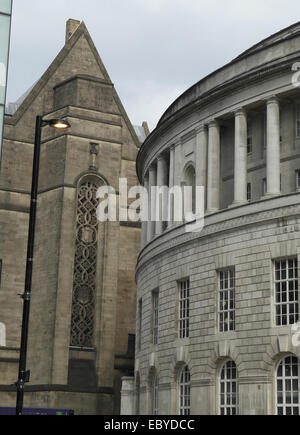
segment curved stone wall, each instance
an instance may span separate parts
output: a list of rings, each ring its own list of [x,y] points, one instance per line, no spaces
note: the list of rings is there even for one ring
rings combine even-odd
[[[152,414],[154,408],[160,414],[210,414],[227,413],[256,414],[299,413],[299,392],[280,392],[279,368],[284,364],[298,364],[298,381],[300,376],[299,359],[282,360],[289,357],[300,358],[296,323],[299,319],[298,269],[300,250],[300,91],[293,81],[295,63],[300,57],[300,41],[299,24],[267,39],[185,92],[166,112],[139,152],[137,170],[140,180],[149,191],[149,204],[153,207],[150,187],[166,185],[170,187],[184,185],[187,167],[195,168],[196,184],[205,188],[205,224],[201,233],[187,233],[184,222],[143,222],[143,244],[136,271],[138,289],[137,342],[135,371],[139,380],[139,387],[135,394],[140,414]],[[298,394],[298,404],[289,405],[289,397]],[[157,344],[153,344],[153,330],[158,327]],[[159,299],[158,309],[154,308],[153,299],[155,293]],[[182,390],[189,391],[189,399],[180,396]],[[190,381],[183,377],[183,373],[189,373]],[[155,377],[158,389],[153,387]]]

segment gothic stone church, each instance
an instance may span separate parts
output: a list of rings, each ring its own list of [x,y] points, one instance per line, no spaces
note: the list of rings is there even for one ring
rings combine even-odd
[[[99,223],[95,214],[97,203],[95,193],[99,186],[110,185],[118,192],[119,178],[128,178],[128,188],[138,184],[135,167],[136,156],[142,141],[147,133],[147,125],[136,127],[132,126],[84,23],[69,19],[67,24],[65,45],[43,76],[17,103],[8,105],[8,115],[5,120],[0,187],[0,257],[1,269],[0,304],[0,406],[15,406],[16,396],[15,383],[17,379],[23,302],[17,294],[23,294],[24,287],[35,121],[36,115],[43,115],[46,119],[61,118],[68,120],[72,127],[63,133],[48,127],[43,128],[40,164],[39,188],[27,364],[32,375],[26,387],[24,407],[74,408],[75,414],[119,414],[121,377],[131,375],[133,370],[136,296],[134,272],[140,244],[140,229],[138,224],[119,222]]]

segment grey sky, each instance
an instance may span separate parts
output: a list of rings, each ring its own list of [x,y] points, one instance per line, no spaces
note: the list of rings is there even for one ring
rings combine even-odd
[[[68,17],[84,21],[133,124],[140,124],[147,119],[150,129],[154,128],[160,117],[172,101],[186,89],[209,73],[220,67],[260,40],[300,20],[300,4],[299,0],[205,0],[30,0],[14,0],[10,61],[7,102],[14,101],[42,75],[64,44],[65,24]]]

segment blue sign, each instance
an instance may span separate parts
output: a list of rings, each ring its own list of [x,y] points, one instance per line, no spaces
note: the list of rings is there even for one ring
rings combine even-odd
[[[7,83],[7,72],[8,66],[9,48],[10,36],[11,20],[12,4],[12,0],[0,0],[0,166],[1,164],[2,138],[3,134],[3,125],[5,110],[6,91]]]

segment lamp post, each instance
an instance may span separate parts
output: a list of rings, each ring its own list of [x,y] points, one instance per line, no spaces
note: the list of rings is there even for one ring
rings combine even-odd
[[[29,382],[30,371],[26,371],[27,344],[28,338],[29,316],[30,310],[31,288],[33,263],[35,227],[37,203],[38,183],[39,172],[40,150],[42,126],[43,127],[47,125],[61,130],[69,128],[70,124],[66,121],[61,119],[43,120],[41,115],[36,117],[35,137],[33,163],[32,178],[31,197],[29,223],[27,250],[27,255],[25,281],[25,290],[22,296],[23,300],[23,311],[21,339],[19,365],[18,380],[15,384],[17,388],[16,415],[22,415],[23,411],[23,403],[25,382]]]

